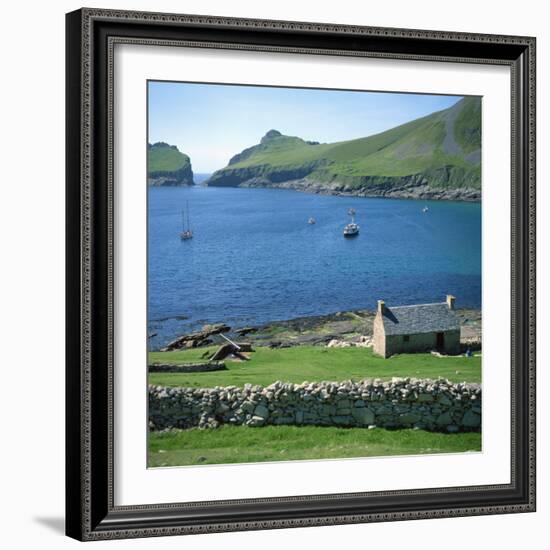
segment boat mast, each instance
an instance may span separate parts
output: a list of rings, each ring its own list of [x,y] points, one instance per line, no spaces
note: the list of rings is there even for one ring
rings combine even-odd
[[[190,226],[189,209],[189,202],[187,201],[186,200],[187,217],[187,228],[189,232],[190,230]]]

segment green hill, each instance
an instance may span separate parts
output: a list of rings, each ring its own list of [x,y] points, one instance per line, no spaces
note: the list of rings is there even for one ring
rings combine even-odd
[[[190,185],[194,184],[190,158],[185,154],[179,151],[177,147],[163,142],[158,142],[154,144],[148,144],[148,184],[158,186],[169,186]]]
[[[306,141],[298,137],[285,136],[273,129],[264,136],[259,144],[249,148],[234,156],[226,167],[214,173],[206,184],[212,186],[280,187],[320,193],[419,198],[479,200],[481,195],[481,98],[466,97],[449,108],[412,121],[376,135],[347,141],[325,144]]]

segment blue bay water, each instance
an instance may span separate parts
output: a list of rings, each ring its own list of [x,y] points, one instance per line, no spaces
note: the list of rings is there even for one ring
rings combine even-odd
[[[225,322],[235,328],[278,320],[357,309],[374,309],[378,299],[384,299],[389,306],[443,301],[447,292],[456,295],[458,307],[481,307],[481,204],[474,203],[325,196],[284,190],[195,187],[183,188],[149,188],[148,251],[148,307],[149,331],[158,335],[151,340],[151,348],[158,348],[176,336],[212,322]],[[349,208],[354,208],[361,231],[358,237],[346,240],[342,234]],[[188,201],[194,239],[180,241],[181,213]],[[316,218],[316,225],[307,225],[309,216]],[[429,212],[421,212],[427,204]]]

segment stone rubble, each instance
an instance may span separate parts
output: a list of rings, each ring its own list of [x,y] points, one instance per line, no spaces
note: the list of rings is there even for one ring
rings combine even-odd
[[[365,348],[373,346],[372,338],[368,336],[361,336],[357,338],[352,340],[335,339],[331,339],[327,344],[327,348],[339,348],[356,347],[360,347]]]

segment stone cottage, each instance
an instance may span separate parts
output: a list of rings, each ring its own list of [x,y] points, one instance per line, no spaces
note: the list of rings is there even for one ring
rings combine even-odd
[[[441,303],[411,305],[388,308],[383,301],[379,300],[373,328],[373,349],[375,353],[386,358],[397,353],[407,353],[424,352],[434,350],[449,354],[456,354],[460,352],[460,321],[455,312],[455,296],[447,295],[446,301]]]

